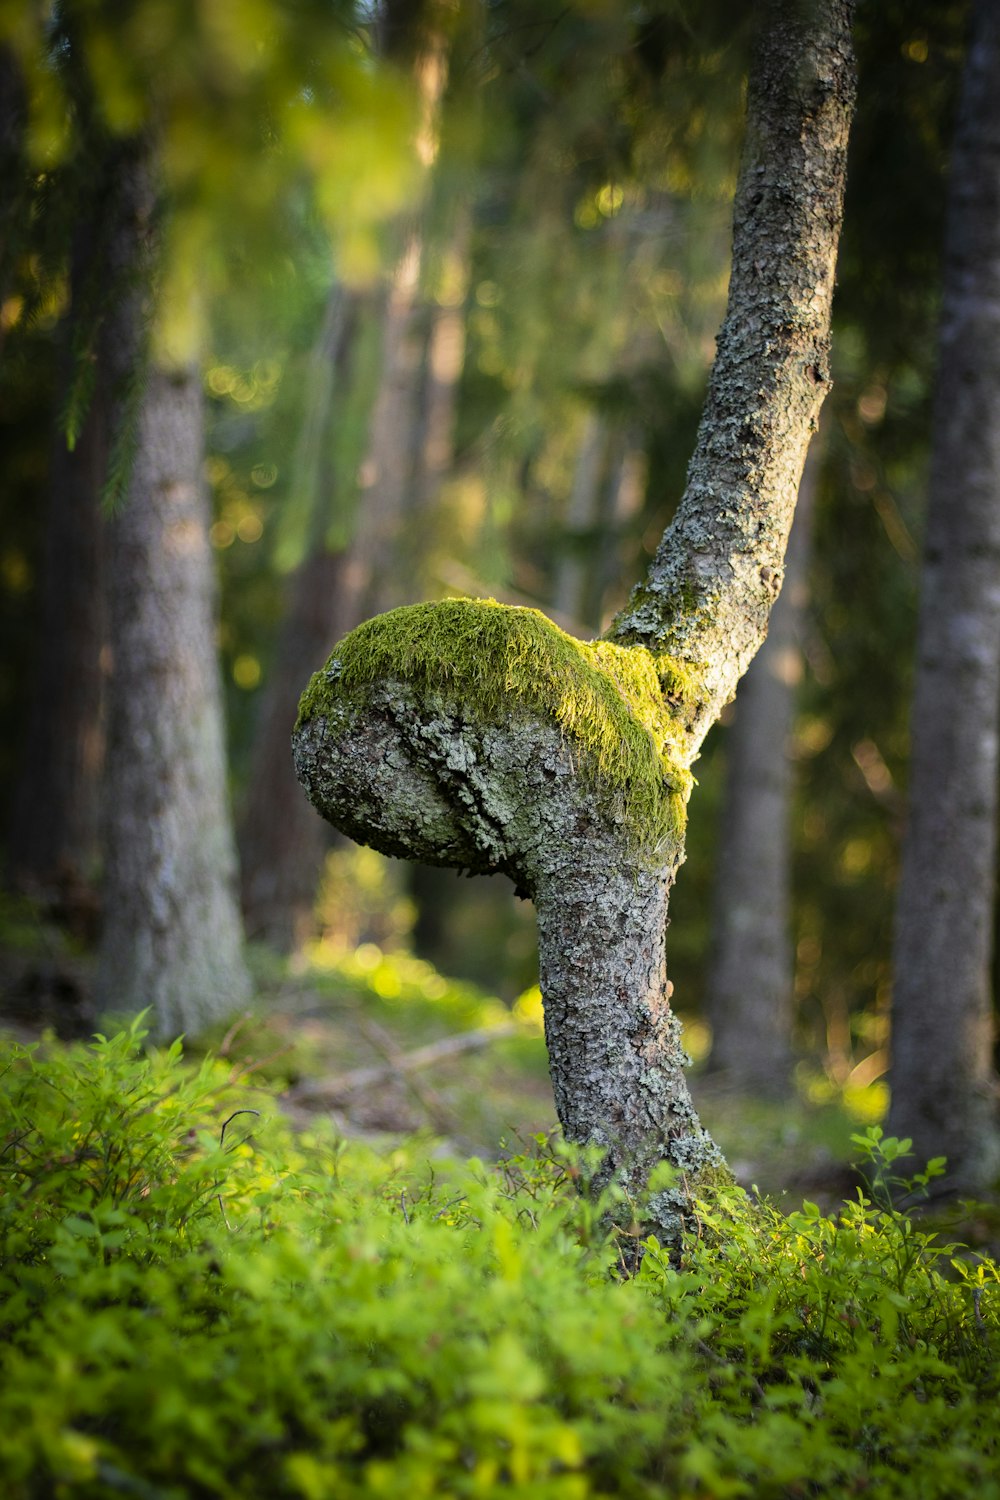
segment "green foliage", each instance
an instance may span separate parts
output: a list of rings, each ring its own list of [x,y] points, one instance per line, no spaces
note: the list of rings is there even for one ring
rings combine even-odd
[[[502,605],[493,600],[448,599],[394,610],[358,626],[336,647],[325,669],[314,674],[300,701],[298,725],[322,713],[333,697],[354,693],[380,681],[393,678],[442,696],[457,708],[489,723],[505,723],[515,711],[549,715],[584,753],[584,765],[599,789],[613,791],[620,812],[646,848],[677,838],[684,825],[684,808],[693,782],[689,772],[674,759],[679,733],[669,703],[691,697],[698,687],[671,659],[604,641],[584,643],[563,632],[538,610]]]
[[[0,1464],[9,1500],[56,1496],[227,1497],[425,1496],[662,1497],[845,1495],[997,1496],[998,1435],[984,1415],[997,1395],[1000,1295],[997,1267],[937,1246],[905,1216],[860,1197],[835,1218],[808,1204],[788,1218],[730,1188],[701,1204],[678,1265],[648,1239],[638,1277],[615,1276],[631,1246],[602,1236],[600,1207],[572,1189],[592,1164],[538,1137],[535,1157],[435,1170],[400,1151],[384,1160],[321,1131],[298,1139],[218,1064],[185,1065],[177,1047],[140,1056],[137,1030],[82,1048],[12,1049],[0,1081],[3,1192],[0,1202]],[[874,1164],[890,1165],[901,1146],[870,1132],[861,1143]]]

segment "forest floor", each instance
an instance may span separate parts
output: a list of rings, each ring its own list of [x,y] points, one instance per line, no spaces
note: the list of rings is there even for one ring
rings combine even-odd
[[[346,953],[318,946],[292,965],[264,949],[250,950],[256,999],[243,1014],[185,1048],[190,1052],[210,1051],[231,1061],[234,1074],[277,1091],[281,1107],[300,1129],[325,1113],[343,1134],[391,1151],[402,1139],[424,1141],[429,1160],[476,1156],[486,1159],[532,1147],[556,1128],[537,990],[528,992],[512,1009],[470,984],[448,979],[409,953],[385,953],[370,942]],[[747,1098],[696,1066],[688,1077],[703,1123],[720,1146],[740,1183],[794,1209],[807,1197],[830,1211],[861,1184],[851,1164],[858,1152],[850,1137],[880,1119],[885,1094],[875,1089],[847,1096],[829,1086],[819,1062],[801,1065],[780,1099]],[[0,906],[0,1034],[30,1042],[49,1030],[64,1038],[86,1037],[99,1027],[89,1003],[93,962],[86,935],[40,921],[29,907]],[[948,1211],[942,1227],[996,1253],[1000,1240],[1000,1205]]]

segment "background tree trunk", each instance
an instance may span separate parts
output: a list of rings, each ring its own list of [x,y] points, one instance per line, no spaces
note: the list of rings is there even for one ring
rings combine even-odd
[[[297,788],[288,745],[301,684],[313,663],[368,613],[385,609],[407,597],[407,570],[400,547],[408,511],[414,508],[432,477],[419,473],[418,457],[426,334],[421,272],[424,245],[419,216],[399,229],[403,243],[380,304],[363,293],[335,286],[328,301],[324,330],[317,343],[308,411],[299,443],[298,481],[310,492],[310,529],[306,558],[292,577],[274,665],[263,697],[240,830],[242,906],[248,933],[287,953],[300,945],[309,934],[329,836]],[[355,532],[348,546],[331,550],[327,538],[341,476],[333,475],[320,456],[328,447],[330,423],[337,420],[336,403],[348,383],[360,320],[375,303],[382,323],[382,364],[372,412]],[[380,52],[413,70],[421,103],[421,160],[428,170],[434,160],[439,109],[447,72],[443,40],[424,1],[394,0],[381,6]],[[428,391],[432,464],[438,464],[448,425],[439,389]]]
[[[29,199],[28,175],[25,170],[25,131],[27,112],[27,97],[20,65],[11,45],[0,42],[0,181],[4,184],[3,201],[0,205],[0,304],[4,303],[12,281],[17,256],[22,240],[26,238],[27,210]],[[0,353],[7,330],[4,322],[0,319]]]
[[[711,1068],[740,1090],[767,1095],[786,1093],[790,1082],[794,957],[791,923],[791,804],[794,768],[788,752],[801,667],[800,635],[807,590],[812,508],[819,461],[814,447],[805,468],[785,562],[784,582],[770,619],[768,636],[737,690],[734,721],[726,734],[726,787],[721,811],[706,1012],[712,1031]]]
[[[75,237],[71,274],[70,310],[63,324],[58,408],[51,446],[48,507],[43,563],[39,653],[22,769],[13,796],[9,840],[9,866],[16,882],[48,887],[56,879],[94,877],[97,863],[100,777],[103,752],[102,698],[103,672],[101,653],[106,638],[103,569],[104,536],[100,502],[107,464],[106,393],[99,371],[84,422],[71,450],[66,436],[64,409],[79,375],[81,349],[98,331],[83,324],[96,319],[92,298],[86,297],[100,265],[101,226],[96,221],[80,227]],[[105,178],[115,167],[106,160]]]
[[[974,11],[952,158],[928,517],[912,717],[909,819],[904,839],[895,936],[890,1131],[913,1140],[917,1160],[947,1154],[950,1186],[976,1190],[991,1184],[1000,1169],[1000,1125],[992,1050],[993,1030],[990,979],[996,858],[998,713],[1000,709],[1000,92],[1000,14],[990,0],[980,0]]]
[[[137,419],[136,452],[126,499],[108,526],[109,623],[114,663],[109,689],[105,803],[105,913],[98,979],[98,1003],[115,1012],[133,1012],[151,1005],[159,1035],[197,1032],[245,1002],[249,992],[235,888],[235,849],[227,801],[221,687],[215,644],[215,584],[208,538],[208,504],[201,471],[203,455],[202,394],[196,369],[161,369],[154,363],[147,373]],[[117,257],[133,267],[133,292],[122,299],[115,322],[119,388],[134,381],[141,348],[148,270],[155,244],[152,174],[144,152],[123,171],[123,213]],[[117,420],[128,420],[127,401]]]
[[[301,796],[289,754],[289,734],[294,723],[300,683],[315,661],[343,631],[344,549],[330,549],[326,539],[341,480],[322,459],[350,371],[361,309],[359,297],[337,286],[331,293],[320,338],[313,353],[306,413],[296,466],[296,482],[310,491],[310,517],[306,556],[287,581],[285,609],[274,659],[262,696],[240,829],[241,900],[247,934],[287,953],[298,947],[309,934],[320,876],[330,835],[322,820]]]

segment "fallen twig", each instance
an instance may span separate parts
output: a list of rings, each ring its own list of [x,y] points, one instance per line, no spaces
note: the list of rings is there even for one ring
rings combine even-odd
[[[302,1081],[287,1091],[285,1097],[294,1104],[332,1102],[343,1099],[360,1090],[374,1087],[395,1076],[403,1076],[521,1033],[522,1029],[517,1022],[455,1034],[405,1053],[384,1030],[370,1022],[360,1021],[360,1028],[373,1047],[387,1060],[383,1063],[359,1068],[326,1078]]]

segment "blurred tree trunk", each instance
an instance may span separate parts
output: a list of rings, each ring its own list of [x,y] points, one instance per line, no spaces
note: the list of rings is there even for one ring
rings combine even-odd
[[[144,331],[150,318],[150,275],[156,252],[154,176],[148,148],[139,148],[120,173],[122,205],[114,259],[131,270],[129,291],[121,296],[112,318],[113,383],[118,431],[134,422],[134,453],[126,496],[108,526],[109,623],[114,663],[109,688],[104,820],[104,921],[98,980],[98,1003],[113,1014],[152,1007],[155,1030],[162,1036],[197,1032],[245,1002],[249,992],[235,889],[235,850],[227,798],[221,686],[215,643],[215,580],[208,538],[208,501],[202,477],[203,447],[202,393],[197,369],[145,365]]]
[[[286,603],[273,664],[262,694],[240,829],[241,898],[247,934],[285,952],[298,948],[309,934],[321,870],[330,839],[329,829],[300,795],[289,752],[290,727],[294,722],[300,684],[312,663],[336,638],[342,617],[346,552],[327,545],[327,528],[341,479],[322,458],[329,450],[329,427],[349,376],[363,299],[338,286],[329,297],[323,328],[311,361],[307,409],[296,462],[296,482],[312,492],[307,554],[287,582]]]
[[[83,289],[94,276],[98,226],[90,222],[75,235],[69,311],[63,324],[58,409],[50,456],[49,496],[43,560],[39,651],[22,769],[15,788],[9,838],[9,865],[14,880],[36,888],[50,888],[54,882],[94,877],[97,861],[100,772],[103,751],[101,651],[106,638],[103,581],[103,523],[100,501],[107,461],[105,394],[99,382],[72,450],[63,424],[68,395],[77,381],[81,344],[89,332],[80,324],[91,315]]]
[[[597,411],[590,411],[585,420],[564,520],[564,535],[557,559],[552,589],[552,609],[555,617],[565,622],[594,627],[590,580],[595,538],[601,520],[607,482],[606,464],[609,435],[607,419]]]
[[[952,155],[929,501],[912,718],[909,817],[904,839],[895,936],[890,1131],[913,1140],[917,1160],[947,1155],[950,1186],[975,1191],[990,1185],[1000,1169],[1000,1136],[990,983],[996,860],[998,713],[1000,709],[1000,90],[1000,14],[991,0],[975,4]]]
[[[501,870],[536,902],[547,1044],[557,1111],[568,1139],[597,1148],[603,1161],[594,1181],[616,1180],[625,1191],[627,1218],[660,1162],[673,1168],[669,1185],[656,1178],[642,1217],[660,1238],[675,1243],[693,1191],[726,1173],[718,1152],[700,1125],[684,1080],[680,1030],[666,997],[665,936],[668,893],[684,853],[683,807],[694,757],[763,639],[781,574],[806,449],[828,386],[829,323],[854,85],[849,0],[799,6],[773,0],[765,6],[748,96],[746,137],[735,206],[729,302],[684,495],[643,582],[596,649],[572,644],[536,612],[471,601],[427,605],[369,622],[340,644],[305,694],[295,737],[296,769],[315,806],[344,832],[387,853],[482,873]],[[588,762],[587,738],[574,742],[574,714],[601,716],[590,700],[626,717],[604,770]],[[643,813],[629,801],[629,788],[648,775],[654,809]],[[627,707],[633,688],[644,706]]]
[[[443,248],[439,249],[441,265],[437,268],[436,283],[428,304],[428,326],[423,364],[420,428],[417,452],[416,512],[426,520],[436,507],[442,484],[453,468],[459,384],[464,366],[466,339],[466,302],[470,269],[471,214],[466,203],[452,205],[450,224]]]
[[[805,468],[786,555],[784,583],[771,615],[767,638],[738,687],[734,721],[726,737],[727,777],[720,822],[706,1014],[712,1030],[711,1068],[739,1090],[768,1096],[785,1094],[790,1084],[794,959],[791,923],[791,810],[793,766],[789,753],[797,686],[801,676],[801,626],[806,601],[812,513],[818,465],[815,443]]]
[[[426,319],[420,281],[424,246],[421,231],[414,224],[406,234],[403,251],[393,267],[387,289],[382,322],[382,367],[371,419],[367,452],[361,471],[361,492],[356,530],[345,559],[335,638],[369,614],[383,611],[412,596],[415,591],[411,558],[402,557],[400,545],[408,512],[414,501],[418,482],[421,426],[421,388],[426,348]]]
[[[24,154],[27,101],[21,69],[12,48],[7,43],[0,43],[0,181],[4,186],[0,209],[0,307],[4,303],[12,281],[19,246],[26,234],[27,226],[26,212],[29,199],[29,180],[25,168]],[[0,317],[0,352],[5,338],[6,322]]]
[[[381,368],[361,475],[362,490],[354,534],[348,547],[331,549],[326,537],[340,479],[323,462],[299,462],[299,481],[311,491],[311,522],[306,556],[291,580],[273,668],[263,695],[240,831],[242,905],[248,933],[287,953],[308,937],[330,832],[301,796],[290,758],[289,741],[301,685],[315,660],[366,615],[398,603],[410,593],[401,542],[407,514],[432,478],[420,469],[421,415],[428,321],[421,286],[423,236],[419,216],[400,230],[404,246],[392,269],[381,305]],[[316,353],[310,403],[299,448],[329,450],[328,425],[336,419],[336,401],[348,381],[359,322],[373,300],[358,292],[334,287]],[[412,54],[423,110],[425,167],[432,164],[438,111],[446,75],[443,43],[437,33],[418,29],[425,7],[397,2],[382,8],[383,53],[402,59]],[[426,438],[435,466],[447,432],[442,393],[432,384]]]
[[[622,530],[641,507],[645,490],[646,458],[637,433],[628,427],[613,426],[606,415],[592,410],[585,421],[564,521],[565,536],[556,561],[551,597],[553,617],[567,628],[584,627],[597,630],[605,617],[606,599],[620,588]]]

